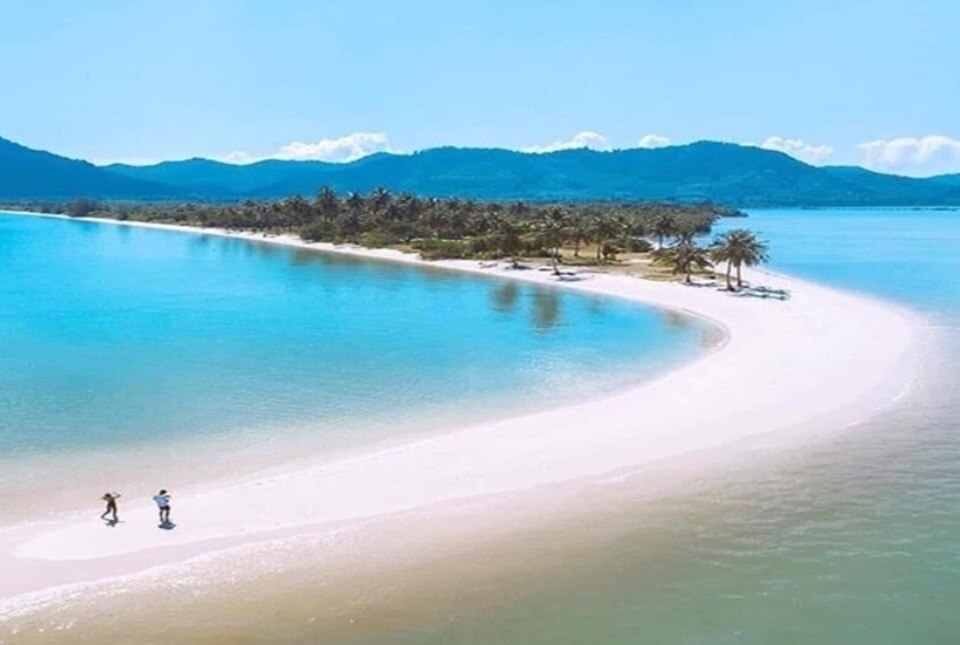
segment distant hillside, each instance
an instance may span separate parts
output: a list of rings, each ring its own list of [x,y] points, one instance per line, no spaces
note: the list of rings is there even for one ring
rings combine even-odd
[[[439,148],[408,155],[378,154],[347,164],[300,161],[267,161],[241,166],[202,160],[170,162],[148,167],[116,165],[107,168],[124,177],[165,183],[203,199],[230,196],[266,198],[297,194],[312,195],[319,186],[328,185],[339,192],[352,191],[367,192],[379,186],[426,196],[505,200],[631,200],[710,201],[738,206],[800,206],[923,205],[960,204],[960,186],[876,173],[859,168],[813,167],[779,152],[716,142],[699,143],[655,149],[634,149],[605,152],[584,149],[535,154],[497,149]]]
[[[943,175],[931,178],[929,180],[944,185],[956,186],[960,187],[960,173],[957,174]]]
[[[325,172],[339,168],[340,164],[309,161],[305,162],[285,161],[265,161],[248,165],[229,164],[205,159],[195,158],[186,160],[163,162],[149,166],[132,166],[120,164],[105,166],[104,169],[126,178],[161,183],[204,198],[285,196],[295,194],[313,194],[322,184]],[[284,185],[293,186],[292,190],[283,189]]]
[[[136,178],[125,177],[83,161],[70,159],[42,151],[33,150],[0,137],[0,199],[67,199],[82,196],[92,196],[102,198],[140,199],[161,198],[170,191],[169,187],[156,185]]]
[[[891,205],[935,205],[956,204],[955,193],[943,184],[938,183],[935,179],[923,179],[884,174],[853,166],[826,166],[820,170],[852,185],[859,191],[879,196],[884,194]],[[960,188],[960,181],[955,185]]]
[[[409,155],[377,154],[346,164],[305,161],[270,160],[247,165],[235,165],[204,159],[165,162],[149,166],[112,165],[103,167],[34,150],[0,139],[0,199],[58,199],[78,197],[225,201],[284,197],[297,194],[311,196],[323,185],[341,192],[368,192],[377,187],[435,197],[460,197],[484,200],[541,200],[620,201],[649,200],[695,202],[708,201],[735,206],[897,206],[960,205],[960,175],[921,179],[882,174],[855,167],[813,167],[779,152],[726,143],[704,142],[654,149],[633,149],[603,152],[584,149],[535,154],[498,149],[436,148]]]

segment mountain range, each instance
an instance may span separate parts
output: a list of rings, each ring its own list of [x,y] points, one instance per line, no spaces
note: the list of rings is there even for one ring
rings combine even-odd
[[[661,148],[600,151],[581,149],[542,153],[528,153],[499,149],[441,147],[410,154],[379,153],[348,163],[275,160],[239,165],[204,159],[170,161],[144,166],[117,164],[99,166],[37,150],[0,138],[0,200],[63,200],[81,197],[122,200],[175,200],[220,201],[278,198],[299,194],[309,196],[325,185],[339,192],[368,192],[379,186],[424,196],[503,200],[659,201],[712,202],[733,206],[933,206],[960,205],[960,174],[919,179],[879,173],[852,166],[811,166],[783,153],[749,146],[707,141]]]

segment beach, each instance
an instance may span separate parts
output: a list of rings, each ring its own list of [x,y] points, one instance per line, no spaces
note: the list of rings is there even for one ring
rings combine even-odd
[[[0,533],[0,567],[12,573],[0,581],[0,594],[10,606],[25,594],[38,594],[62,585],[92,582],[113,576],[132,575],[239,546],[337,530],[375,518],[449,506],[486,496],[548,490],[554,485],[630,471],[658,461],[730,445],[773,433],[798,433],[807,428],[842,427],[876,414],[909,390],[919,364],[920,318],[902,307],[766,271],[750,271],[744,276],[755,285],[788,291],[789,300],[738,296],[711,286],[688,286],[615,275],[581,274],[577,280],[559,281],[547,271],[511,271],[505,263],[484,267],[473,261],[441,261],[428,264],[454,271],[478,273],[624,299],[700,317],[722,329],[726,339],[704,357],[630,389],[598,399],[489,424],[436,428],[436,435],[338,460],[298,465],[297,469],[220,486],[197,487],[174,497],[175,530],[157,530],[154,510],[144,506],[126,510],[122,530],[106,531],[93,517],[92,507],[80,517],[17,526]],[[394,251],[306,243],[290,236],[268,237],[223,231],[192,230],[184,233],[214,234],[407,263],[422,262],[415,256]],[[182,226],[131,224],[182,231]]]

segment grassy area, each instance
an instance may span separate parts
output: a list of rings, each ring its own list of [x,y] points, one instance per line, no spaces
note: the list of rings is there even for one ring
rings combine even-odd
[[[579,255],[575,255],[574,246],[565,246],[560,249],[560,270],[570,270],[599,273],[616,274],[624,274],[651,280],[669,282],[682,282],[684,278],[683,274],[675,273],[670,267],[655,263],[651,252],[620,253],[613,259],[596,259],[597,246],[590,244],[580,245]],[[709,271],[694,271],[693,276],[710,280],[723,278],[715,272]],[[535,258],[524,258],[525,262],[547,267],[550,263],[548,258],[539,257]],[[403,250],[416,251],[409,247]]]

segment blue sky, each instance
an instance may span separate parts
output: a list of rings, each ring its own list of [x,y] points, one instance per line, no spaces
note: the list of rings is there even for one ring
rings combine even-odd
[[[264,157],[348,159],[373,150],[409,151],[445,144],[543,150],[566,146],[627,147],[710,139],[767,145],[818,163],[860,163],[909,175],[960,170],[960,2],[943,0],[756,1],[752,0],[353,1],[257,0],[35,0],[4,4],[0,42],[0,135],[32,146],[99,162],[116,160],[145,161],[200,156],[244,161]]]

